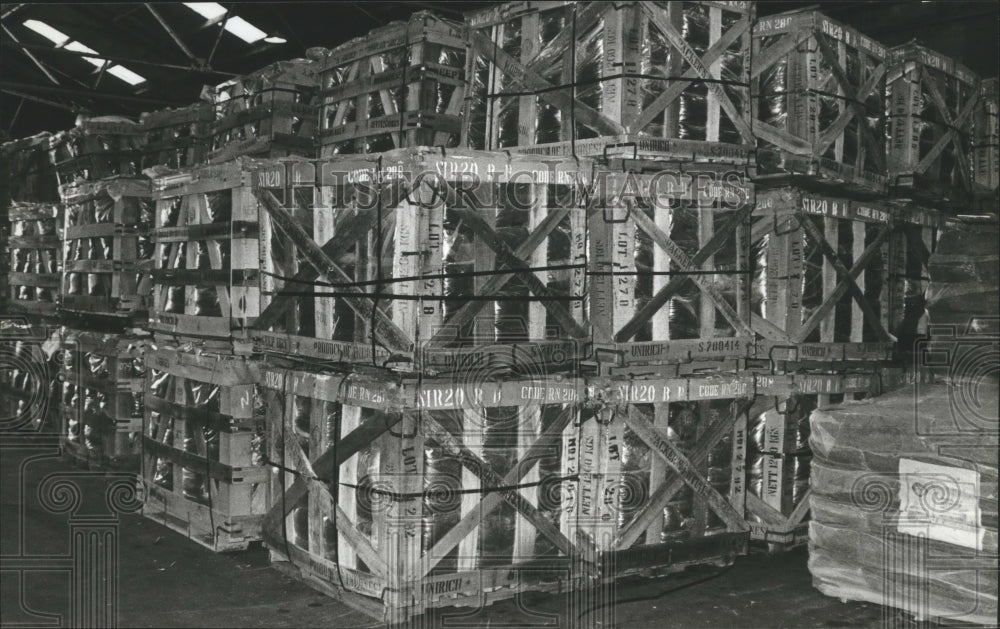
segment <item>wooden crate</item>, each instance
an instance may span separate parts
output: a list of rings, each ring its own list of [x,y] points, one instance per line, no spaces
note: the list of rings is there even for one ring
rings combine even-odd
[[[978,76],[961,64],[950,58],[912,42],[890,50],[887,69],[888,127],[890,140],[888,146],[888,172],[893,195],[965,209],[969,202],[973,189],[971,143],[974,114],[980,94]]]
[[[672,365],[676,374],[724,368],[723,364],[752,356],[756,346],[749,313],[749,227],[755,191],[745,175],[722,165],[616,160],[597,169],[594,175],[594,187],[601,190],[603,202],[588,218],[586,319],[590,325],[599,370],[610,373],[634,373],[647,367]]]
[[[146,351],[146,384],[141,448],[142,464],[141,475],[145,493],[143,515],[164,525],[215,551],[241,550],[260,538],[260,521],[268,504],[269,470],[262,466],[262,453],[259,449],[260,436],[253,419],[254,366],[248,358],[188,352],[160,345]]]
[[[589,334],[572,306],[581,302],[585,286],[583,256],[570,260],[570,242],[585,243],[585,212],[579,190],[588,171],[581,162],[461,150],[444,155],[430,149],[403,149],[382,154],[321,160],[314,175],[317,183],[312,200],[305,189],[296,194],[294,208],[268,186],[281,187],[296,177],[301,183],[314,174],[259,171],[255,192],[261,200],[261,313],[251,333],[261,350],[345,362],[391,363],[403,370],[424,369],[439,375],[490,362],[481,347],[495,346],[503,369],[518,365],[512,345],[521,343],[532,363],[560,363],[568,369],[576,355],[576,342]],[[420,334],[414,332],[417,320],[429,322]]]
[[[156,166],[164,166],[175,169],[191,167],[201,164],[205,161],[208,148],[208,137],[213,117],[213,109],[209,103],[197,103],[186,107],[143,113],[140,119],[144,140],[142,165],[144,169]]]
[[[471,47],[466,72],[469,93],[462,129],[463,146],[489,150],[509,148],[533,153],[564,156],[611,155],[745,164],[753,157],[754,137],[750,122],[749,55],[754,6],[749,2],[604,3],[600,2],[512,2],[471,13],[465,18]]]
[[[578,378],[481,381],[400,379],[376,375],[297,371],[277,365],[262,368],[260,381],[271,459],[284,470],[274,477],[272,504],[263,528],[274,566],[386,622],[402,621],[440,606],[484,605],[529,591],[562,592],[598,586],[609,588],[622,576],[670,573],[698,563],[727,564],[747,549],[748,532],[743,518],[742,467],[724,470],[746,444],[744,431],[753,377],[585,381]],[[698,515],[685,524],[676,502],[699,503]],[[676,435],[680,423],[691,435]]]
[[[5,314],[0,320],[0,361],[4,365],[0,372],[0,427],[8,434],[19,432],[51,434],[58,430],[58,405],[59,397],[57,387],[58,364],[55,360],[59,343],[58,329],[53,325],[38,324],[31,315],[11,315]]]
[[[314,139],[316,124],[316,84],[315,65],[309,60],[298,59],[277,62],[250,74],[232,79],[213,88],[206,86],[201,97],[212,105],[215,120],[211,123],[208,162],[221,163],[243,155],[278,157],[293,155],[313,156],[314,152]]]
[[[909,204],[856,200],[815,193],[799,188],[791,187],[758,191],[750,240],[754,248],[752,318],[756,332],[773,342],[764,355],[769,361],[789,361],[803,365],[831,362],[848,367],[857,361],[881,363],[898,356],[897,350],[909,347],[923,329],[924,292],[928,283],[927,262],[935,246],[940,219],[938,212]]]
[[[756,96],[754,101],[753,130],[758,140],[757,159],[758,175],[825,182],[837,187],[882,192],[886,185],[885,107],[886,50],[883,45],[855,30],[811,9],[802,9],[761,18],[753,28],[752,90]]]
[[[9,313],[48,317],[55,316],[58,299],[62,258],[62,224],[64,208],[59,204],[15,203],[8,208],[10,224],[9,250],[8,301],[6,307]]]
[[[992,207],[995,212],[997,207],[996,199],[997,191],[1000,186],[1000,116],[1000,101],[998,101],[998,84],[996,78],[981,80],[980,92],[973,118],[973,143],[972,147],[973,179],[977,196],[993,197]]]
[[[243,328],[255,319],[259,312],[257,201],[252,196],[246,159],[242,158],[227,163],[161,173],[153,178],[153,195],[156,205],[155,225],[151,236],[155,247],[152,275],[153,293],[149,326],[158,339],[193,340],[220,349],[227,346],[233,352],[233,344],[243,338]]]
[[[52,135],[50,145],[51,159],[55,166],[60,186],[76,183],[80,181],[95,181],[114,176],[137,176],[141,174],[141,151],[144,139],[141,126],[132,120],[115,116],[92,118],[78,117],[75,128]]]
[[[144,178],[113,178],[100,181],[64,186],[60,189],[65,205],[65,223],[63,243],[64,260],[60,285],[60,310],[78,316],[127,321],[144,322],[148,312],[151,288],[152,246],[148,238],[153,217],[150,182]]]
[[[56,172],[49,152],[51,134],[44,132],[33,136],[3,143],[0,147],[0,158],[3,164],[3,182],[7,185],[2,202],[17,201],[35,203],[55,203],[59,201]]]
[[[461,114],[465,96],[466,47],[461,25],[425,12],[417,12],[406,22],[393,22],[330,50],[310,49],[317,61],[320,90],[318,139],[321,157],[352,153],[374,153],[403,147],[426,146],[454,147],[458,145],[462,123]]]
[[[65,456],[76,463],[94,468],[113,468],[139,471],[140,436],[142,431],[145,363],[148,335],[131,333],[127,335],[107,334],[68,329],[64,327],[61,331],[62,352],[59,413],[61,420],[60,446]]]

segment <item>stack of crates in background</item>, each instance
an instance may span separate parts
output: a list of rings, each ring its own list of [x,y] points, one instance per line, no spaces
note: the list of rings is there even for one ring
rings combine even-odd
[[[228,162],[157,172],[152,180],[155,217],[151,240],[155,246],[149,328],[155,340],[146,353],[141,478],[146,494],[143,514],[216,551],[243,549],[260,538],[260,520],[268,505],[269,471],[263,464],[261,446],[262,430],[255,425],[253,389],[256,360],[250,357],[244,330],[259,312],[258,205],[250,190],[251,158],[241,158]]]
[[[55,429],[56,360],[57,332],[56,311],[62,260],[62,227],[63,207],[59,202],[57,177],[49,155],[50,133],[41,134],[5,143],[0,147],[0,247],[4,248],[0,261],[0,349],[3,365],[0,369],[0,413],[4,431],[46,432]]]
[[[427,146],[456,147],[460,138],[462,109],[465,103],[466,49],[461,25],[424,12],[417,12],[406,22],[394,22],[332,49],[310,49],[309,53],[316,61],[319,84],[319,115],[317,133],[319,156],[356,153],[373,153],[404,147]]]
[[[75,330],[64,327],[61,331],[59,399],[58,412],[62,424],[61,446],[65,456],[79,466],[97,469],[120,469],[134,471],[139,469],[139,440],[143,414],[144,356],[148,343],[148,334],[135,329],[119,334]]]
[[[982,97],[979,78],[966,67],[947,57],[912,42],[890,50],[887,81],[889,122],[888,174],[891,193],[896,196],[963,209],[969,208],[974,188],[971,143],[978,99]]]
[[[163,166],[176,169],[194,166],[205,161],[207,156],[210,125],[213,120],[213,107],[208,103],[201,102],[185,107],[143,113],[139,121],[144,135],[142,166],[144,170],[156,166]]]
[[[213,87],[205,86],[201,98],[210,105],[213,115],[209,128],[208,162],[221,163],[239,156],[278,157],[292,155],[312,156],[314,149],[314,137],[316,125],[316,96],[317,88],[315,63],[304,59],[279,61],[253,73],[235,78]]]
[[[120,116],[95,117],[91,118],[79,116],[74,128],[54,134],[50,140],[51,160],[55,167],[60,186],[74,184],[81,181],[95,181],[110,177],[136,177],[141,175],[142,144],[144,139],[142,127],[134,121]]]

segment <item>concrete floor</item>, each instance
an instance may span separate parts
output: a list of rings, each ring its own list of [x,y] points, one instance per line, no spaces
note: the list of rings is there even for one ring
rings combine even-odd
[[[225,555],[215,554],[172,531],[133,513],[118,516],[118,627],[376,627],[368,617],[269,568],[265,549]],[[746,556],[728,569],[705,568],[673,577],[621,585],[612,623],[567,617],[564,596],[526,595],[520,606],[513,601],[502,602],[458,619],[434,619],[431,625],[455,627],[566,627],[606,625],[629,627],[882,627],[882,610],[879,606],[830,600],[811,587],[804,548],[779,556]],[[79,522],[84,515],[108,512],[103,498],[109,479],[77,471],[60,460],[51,442],[30,446],[1,441],[0,548],[3,563],[0,581],[0,626],[19,624],[62,626],[68,625],[70,575],[62,558],[69,555],[71,517]],[[70,512],[54,513],[60,506],[58,499],[44,506],[39,500],[39,486],[67,479],[80,489],[80,506]],[[33,559],[27,572],[12,571],[18,556],[48,556],[44,559]]]

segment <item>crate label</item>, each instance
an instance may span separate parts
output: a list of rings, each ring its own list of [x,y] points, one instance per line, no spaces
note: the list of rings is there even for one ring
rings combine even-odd
[[[898,531],[981,551],[985,534],[979,501],[980,491],[980,477],[976,470],[940,465],[904,458],[899,459],[899,508]]]
[[[266,188],[281,188],[285,187],[285,175],[284,170],[281,166],[272,168],[257,170],[254,182],[255,187]]]

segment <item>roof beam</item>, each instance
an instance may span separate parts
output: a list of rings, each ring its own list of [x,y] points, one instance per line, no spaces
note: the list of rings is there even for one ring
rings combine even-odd
[[[22,51],[46,77],[55,85],[61,85],[60,81],[53,75],[50,71],[30,50],[23,48]],[[21,43],[13,33],[3,24],[3,32],[6,34],[17,44]]]
[[[77,96],[144,105],[167,106],[179,107],[189,104],[188,102],[173,101],[112,93],[106,93],[93,90],[62,87],[53,87],[0,80],[0,87],[6,91],[14,90],[70,96]]]
[[[200,60],[197,58],[174,30],[156,10],[150,3],[144,3],[145,6],[161,26],[193,64],[193,66],[198,67],[202,65]]]
[[[139,65],[191,72],[215,74],[231,77],[239,76],[238,74],[209,68],[201,68],[141,60],[141,59],[119,57],[100,53],[95,54],[72,51],[53,47],[21,43],[13,44],[3,43],[2,46],[18,49],[45,51],[80,57],[89,57],[124,64]]]

